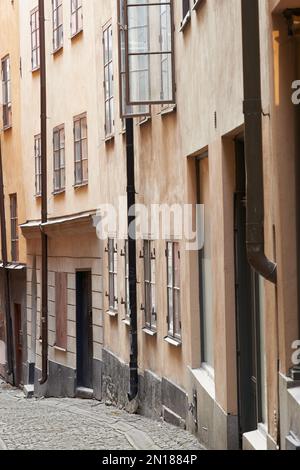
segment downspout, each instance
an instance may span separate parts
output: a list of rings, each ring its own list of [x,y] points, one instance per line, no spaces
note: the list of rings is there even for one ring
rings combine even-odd
[[[136,199],[135,182],[135,167],[134,144],[134,129],[133,118],[128,118],[126,121],[126,148],[127,170],[127,194],[128,216],[128,250],[129,272],[129,286],[130,308],[130,362],[129,366],[130,372],[130,378],[128,398],[131,403],[138,395],[138,349],[137,326],[137,281],[136,258],[136,237],[135,212],[134,208]]]
[[[6,327],[6,335],[7,357],[7,368],[8,366],[7,374],[12,376],[14,385],[14,375],[13,352],[13,333],[11,313],[10,292],[10,285],[9,272],[7,268],[8,259],[7,250],[6,220],[5,213],[5,198],[4,193],[3,170],[2,159],[1,136],[0,139],[0,206],[1,228],[1,242],[2,256],[4,275],[4,297],[5,305]]]
[[[259,13],[259,0],[241,0],[242,6],[243,63],[244,85],[245,142],[246,175],[247,181],[247,215],[246,238],[248,260],[251,266],[262,276],[267,280],[275,284],[277,283],[277,265],[266,257],[265,252],[264,225],[264,205],[263,160],[262,115],[261,71],[260,58],[260,36]]]
[[[42,198],[41,209],[41,220],[42,224],[47,223],[48,216],[47,207],[47,104],[46,81],[46,62],[45,39],[45,21],[44,0],[39,0],[39,24],[40,46],[40,89],[41,111],[41,170],[42,174],[41,193]],[[41,320],[42,326],[42,376],[40,380],[41,385],[45,384],[48,379],[48,237],[42,227],[41,231],[42,267],[41,279],[42,285],[42,316]]]

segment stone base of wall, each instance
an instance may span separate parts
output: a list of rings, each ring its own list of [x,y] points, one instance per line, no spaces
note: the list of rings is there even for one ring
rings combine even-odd
[[[161,379],[149,371],[145,371],[143,375],[139,375],[139,386],[138,409],[139,413],[153,419],[158,419],[162,418],[169,423],[185,428],[188,411],[188,403],[187,394],[175,384],[165,378]],[[128,407],[128,399],[127,395],[129,388],[129,367],[125,363],[121,363],[119,359],[109,351],[104,349],[103,352],[103,368],[102,385],[103,399],[117,406],[124,408]]]
[[[279,376],[280,398],[280,417],[281,415],[280,424],[281,446],[282,450],[290,449],[294,448],[296,451],[297,445],[300,449],[300,381],[295,381],[281,374]]]
[[[49,361],[49,376],[47,381],[45,385],[40,385],[39,381],[42,375],[41,371],[35,367],[35,379],[34,383],[35,395],[37,397],[46,397],[48,398],[53,397],[58,398],[65,397],[74,398],[76,394],[76,371],[56,363]]]
[[[190,404],[195,403],[195,397],[197,397],[196,404],[196,408],[189,414],[188,429],[196,434],[201,442],[209,449],[216,450],[237,450],[240,448],[239,435],[238,416],[228,415],[218,404],[215,399],[214,392],[214,385],[212,382],[210,388],[209,380],[205,380],[205,372],[203,373],[204,381],[200,373],[196,376],[191,370]],[[197,417],[197,426],[195,423],[195,417]]]

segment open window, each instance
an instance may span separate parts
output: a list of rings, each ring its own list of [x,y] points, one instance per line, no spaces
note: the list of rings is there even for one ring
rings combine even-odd
[[[125,10],[125,0],[118,0],[118,28],[119,32],[118,36],[119,48],[119,56],[120,90],[120,114],[121,118],[139,117],[150,116],[151,113],[149,105],[139,105],[135,106],[127,104],[126,100],[127,86],[126,61],[126,52],[125,48],[126,40],[125,29],[126,31]]]
[[[174,56],[173,0],[124,0],[124,20],[125,26],[124,30],[125,42],[125,74],[126,104],[134,106],[157,104],[175,104]]]

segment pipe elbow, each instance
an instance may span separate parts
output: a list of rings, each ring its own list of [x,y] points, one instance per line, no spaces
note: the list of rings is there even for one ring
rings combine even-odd
[[[247,253],[248,255],[248,261],[255,271],[267,280],[276,285],[277,283],[277,264],[267,258],[264,252],[261,247],[254,249],[253,246],[248,247]]]

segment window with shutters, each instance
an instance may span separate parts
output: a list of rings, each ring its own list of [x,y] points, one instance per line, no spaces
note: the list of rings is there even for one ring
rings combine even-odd
[[[53,28],[53,52],[57,51],[63,47],[63,5],[62,0],[52,0],[52,6]]]
[[[34,148],[35,170],[35,194],[37,197],[41,196],[42,182],[42,171],[41,144],[41,135],[38,135],[34,137]]]
[[[31,28],[31,55],[32,71],[38,70],[40,66],[40,48],[39,25],[39,11],[38,7],[31,11],[31,18],[30,22]]]
[[[17,198],[17,194],[11,194],[10,197],[10,213],[11,241],[11,257],[13,262],[18,262],[19,258],[19,236],[18,217]]]
[[[82,0],[71,0],[71,36],[73,37],[80,33],[83,29],[83,19],[82,4]]]
[[[113,239],[108,239],[108,272],[109,280],[108,278],[109,289],[108,293],[109,305],[109,311],[113,313],[118,311],[118,291],[117,278],[118,254],[116,241]]]
[[[67,350],[67,273],[55,273],[55,305],[56,335],[55,346],[63,350]]]
[[[144,288],[145,302],[144,306],[145,312],[145,327],[151,330],[156,330],[157,323],[156,302],[156,254],[155,249],[153,246],[153,242],[149,240],[144,240]]]
[[[54,193],[62,192],[65,188],[65,130],[63,125],[54,129],[53,134],[53,162],[54,176],[53,174],[54,182]]]
[[[168,242],[167,245],[166,255],[167,257],[167,289],[168,311],[168,336],[177,340],[181,341],[181,316],[180,283],[180,254],[179,243],[175,242]]]
[[[104,87],[105,109],[105,137],[107,138],[113,135],[114,131],[114,83],[113,60],[112,25],[110,25],[103,30],[103,46],[104,68]]]
[[[86,185],[88,182],[88,146],[87,123],[87,118],[86,114],[84,114],[74,118],[74,156],[75,186]]]
[[[125,319],[130,320],[131,315],[130,312],[130,297],[129,276],[129,247],[128,240],[125,241],[124,251],[125,271],[125,297],[124,301],[125,311]]]

